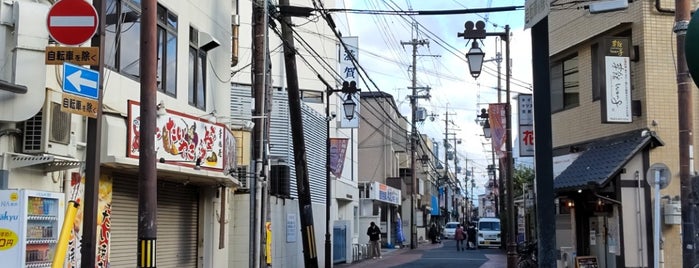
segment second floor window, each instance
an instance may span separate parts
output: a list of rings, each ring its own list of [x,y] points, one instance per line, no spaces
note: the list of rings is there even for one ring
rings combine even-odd
[[[552,63],[550,75],[551,75],[551,110],[554,112],[565,110],[579,106],[579,93],[580,91],[578,58],[577,54]]]
[[[190,38],[188,70],[188,103],[191,105],[203,110],[206,106],[206,66],[207,52],[204,50],[199,48],[199,38],[198,40],[199,32],[194,28],[190,26]]]
[[[136,79],[140,78],[140,38],[141,18],[140,1],[130,0],[106,0],[105,55],[105,65],[123,75]],[[176,79],[177,57],[176,51],[177,37],[177,16],[159,4],[157,10],[158,21],[157,26],[157,72],[158,90],[176,97]]]

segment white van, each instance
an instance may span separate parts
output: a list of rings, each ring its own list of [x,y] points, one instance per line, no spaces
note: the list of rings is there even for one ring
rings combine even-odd
[[[499,218],[480,218],[478,222],[477,229],[478,233],[477,240],[477,247],[499,247],[501,243],[500,220]]]

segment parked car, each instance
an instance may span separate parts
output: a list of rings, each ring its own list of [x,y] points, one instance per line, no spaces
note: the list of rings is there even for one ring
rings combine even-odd
[[[499,247],[501,243],[500,224],[500,218],[480,218],[478,222],[477,229],[478,233],[477,242],[477,247]]]
[[[448,222],[444,227],[442,235],[444,239],[454,239],[456,229],[460,223],[458,222]]]

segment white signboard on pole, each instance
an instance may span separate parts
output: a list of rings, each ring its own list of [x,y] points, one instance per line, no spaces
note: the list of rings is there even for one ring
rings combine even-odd
[[[338,73],[341,74],[343,81],[350,82],[355,81],[357,89],[361,89],[360,82],[359,71],[355,65],[354,61],[358,62],[358,37],[354,36],[350,36],[348,37],[342,37],[341,41],[345,45],[340,44],[339,49],[339,68]],[[355,104],[356,104],[354,114],[351,120],[347,118],[344,109],[340,109],[340,128],[359,128],[360,97],[360,93],[351,94]],[[337,94],[344,99],[348,96],[344,93]]]

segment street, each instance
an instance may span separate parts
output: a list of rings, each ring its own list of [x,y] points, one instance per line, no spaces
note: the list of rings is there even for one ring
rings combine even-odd
[[[420,244],[418,248],[413,250],[409,248],[395,249],[382,249],[382,259],[370,259],[349,264],[342,264],[334,265],[337,267],[368,267],[377,268],[400,267],[460,267],[476,267],[485,268],[506,267],[506,253],[497,248],[472,250],[456,251],[456,245],[454,240],[443,240],[441,244],[432,244],[428,243]]]

